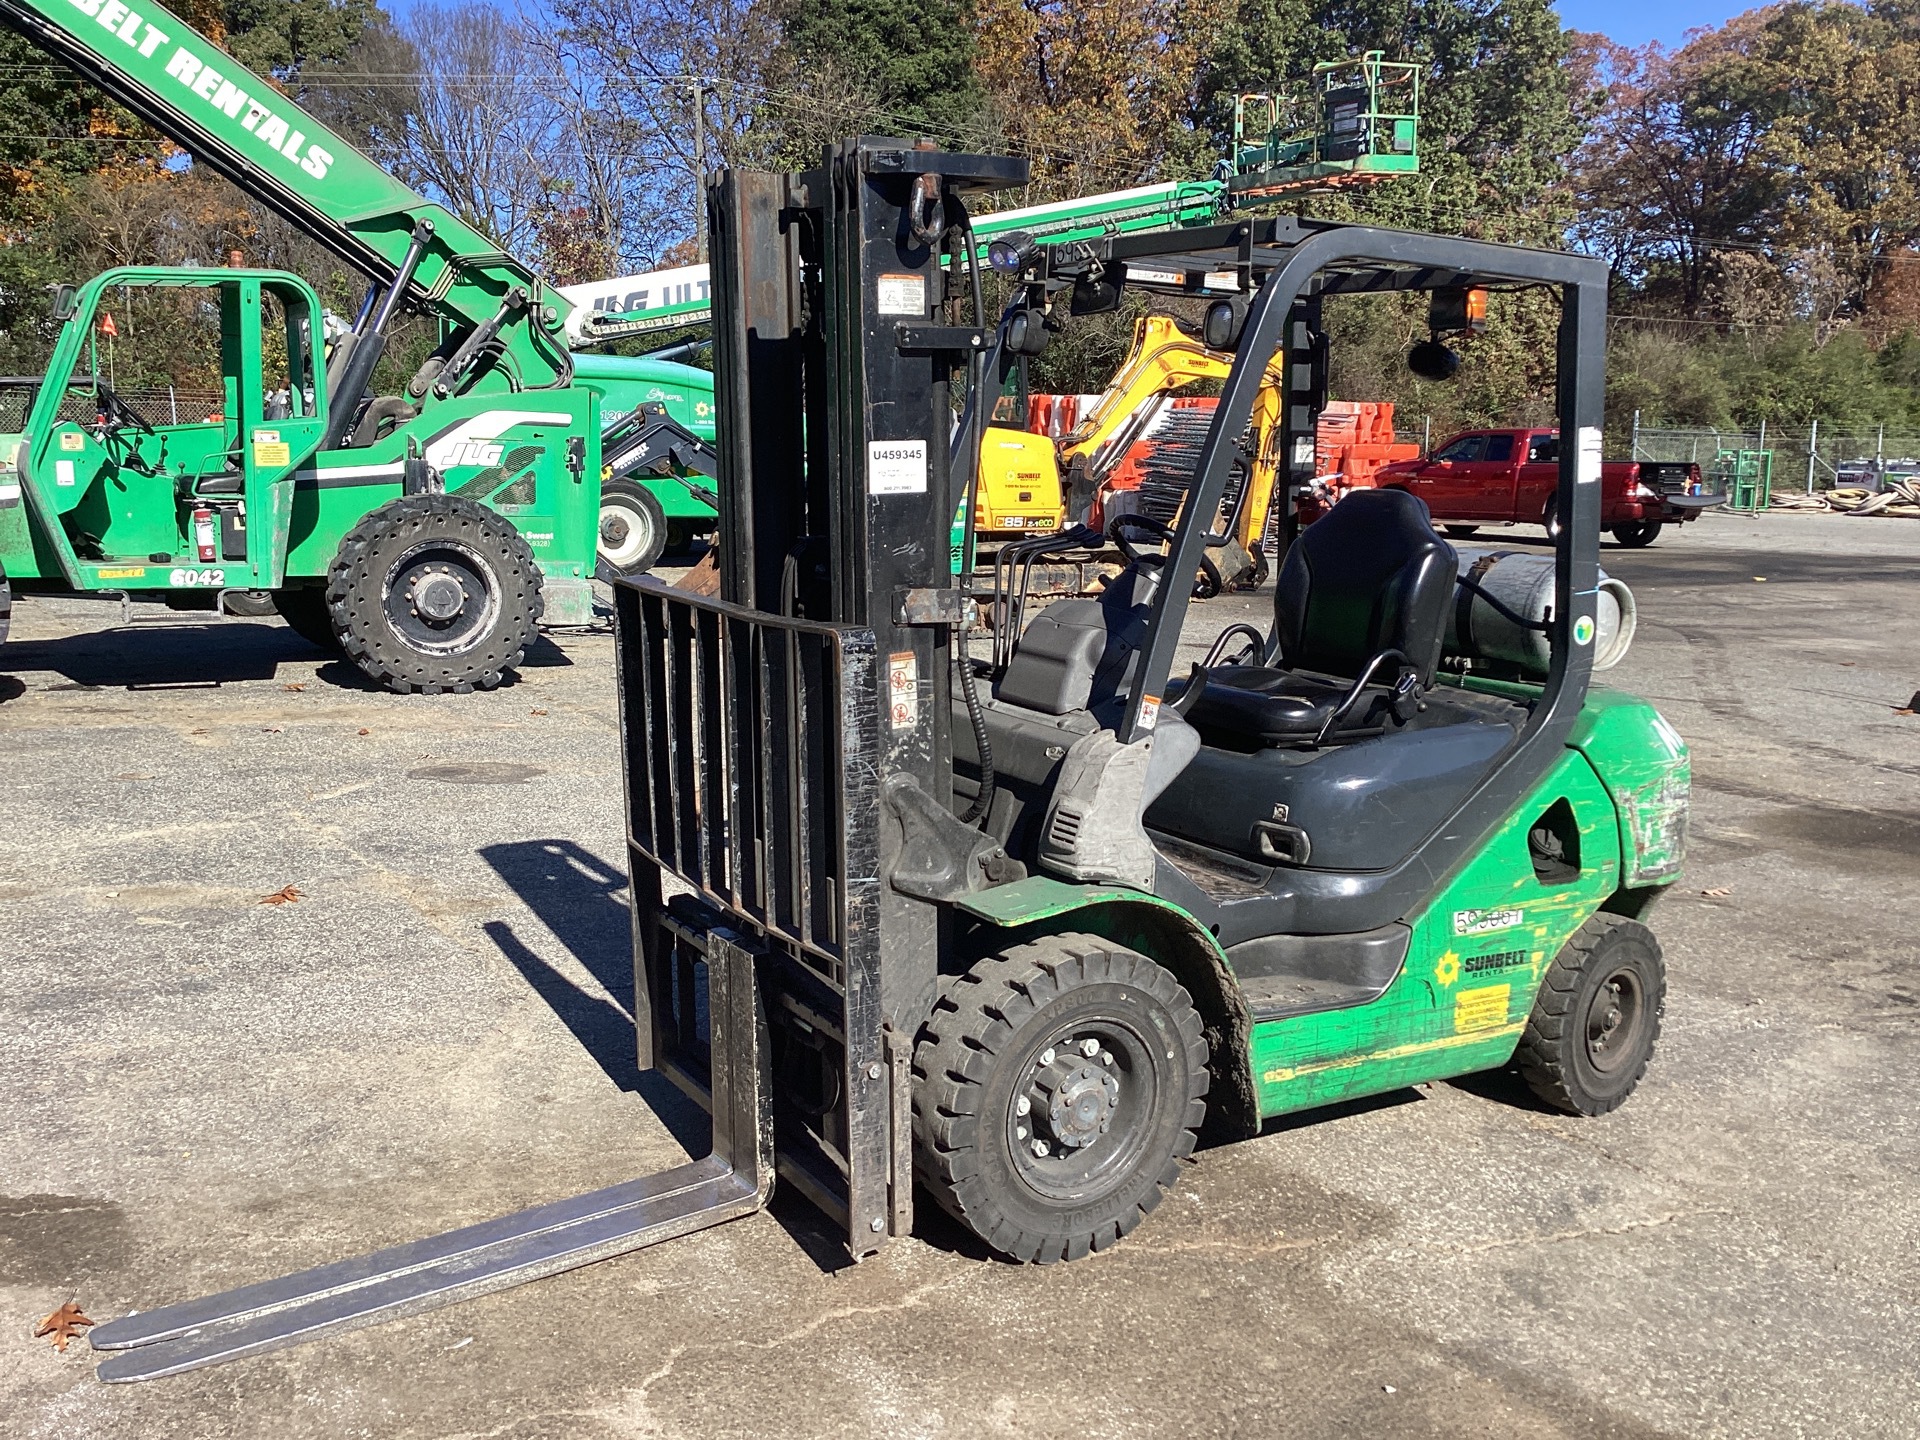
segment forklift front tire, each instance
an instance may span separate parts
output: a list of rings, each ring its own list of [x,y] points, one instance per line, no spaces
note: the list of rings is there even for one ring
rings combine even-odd
[[[1659,1033],[1666,988],[1663,954],[1653,932],[1637,921],[1608,912],[1592,916],[1561,950],[1545,976],[1514,1059],[1524,1080],[1542,1101],[1568,1113],[1595,1116],[1611,1112],[1628,1098],[1645,1072]]]
[[[527,541],[506,517],[461,496],[424,492],[394,500],[368,514],[343,540],[329,571],[326,599],[344,651],[371,679],[398,693],[464,693],[494,688],[521,662],[543,612],[542,575]]]
[[[1191,997],[1169,972],[1146,957],[1094,936],[1075,934],[1036,941],[982,960],[946,989],[923,1030],[914,1058],[914,1129],[920,1176],[941,1206],[995,1250],[1016,1261],[1044,1263],[1077,1259],[1112,1246],[1155,1208],[1192,1150],[1205,1113],[1208,1051]]]

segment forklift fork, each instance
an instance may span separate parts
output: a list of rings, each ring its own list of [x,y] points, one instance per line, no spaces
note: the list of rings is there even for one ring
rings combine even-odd
[[[764,1209],[775,1182],[765,1020],[754,954],[729,931],[710,934],[707,957],[713,1064],[712,1147],[709,1156],[659,1173],[411,1243],[100,1325],[90,1334],[92,1348],[116,1352],[97,1367],[100,1380],[119,1382],[153,1379],[424,1311],[541,1278],[714,1226]]]

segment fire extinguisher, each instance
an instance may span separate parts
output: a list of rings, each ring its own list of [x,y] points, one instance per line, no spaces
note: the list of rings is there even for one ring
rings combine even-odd
[[[197,508],[192,513],[193,530],[198,557],[201,563],[210,563],[218,558],[218,539],[213,511],[206,508]]]

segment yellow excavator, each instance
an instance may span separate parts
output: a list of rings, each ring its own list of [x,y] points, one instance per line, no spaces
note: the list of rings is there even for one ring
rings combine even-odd
[[[1092,408],[1060,439],[1023,430],[988,426],[983,437],[975,518],[975,534],[988,541],[1050,533],[1087,516],[1095,496],[1157,416],[1163,401],[1182,388],[1207,380],[1224,380],[1232,368],[1233,354],[1207,347],[1166,315],[1145,315],[1138,320],[1128,354]],[[1277,354],[1267,371],[1250,427],[1245,480],[1232,504],[1231,536],[1248,558],[1256,556],[1278,477],[1283,357]]]

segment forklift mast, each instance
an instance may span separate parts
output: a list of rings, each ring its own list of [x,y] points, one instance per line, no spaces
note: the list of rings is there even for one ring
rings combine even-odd
[[[794,175],[728,171],[711,190],[720,425],[721,599],[704,601],[655,584],[617,590],[624,724],[653,751],[628,766],[639,994],[650,998],[641,1026],[642,1064],[659,1068],[704,1102],[708,1085],[695,976],[709,935],[730,922],[710,901],[682,895],[662,905],[662,872],[699,875],[701,890],[766,932],[760,963],[771,1031],[780,1174],[846,1225],[851,1250],[862,1255],[911,1226],[910,1059],[914,1036],[932,1003],[947,914],[937,901],[986,839],[951,815],[952,633],[965,614],[946,539],[957,502],[950,471],[951,381],[988,340],[980,325],[949,325],[943,244],[968,229],[967,198],[1025,181],[1025,162],[863,137],[831,148],[821,169]]]

